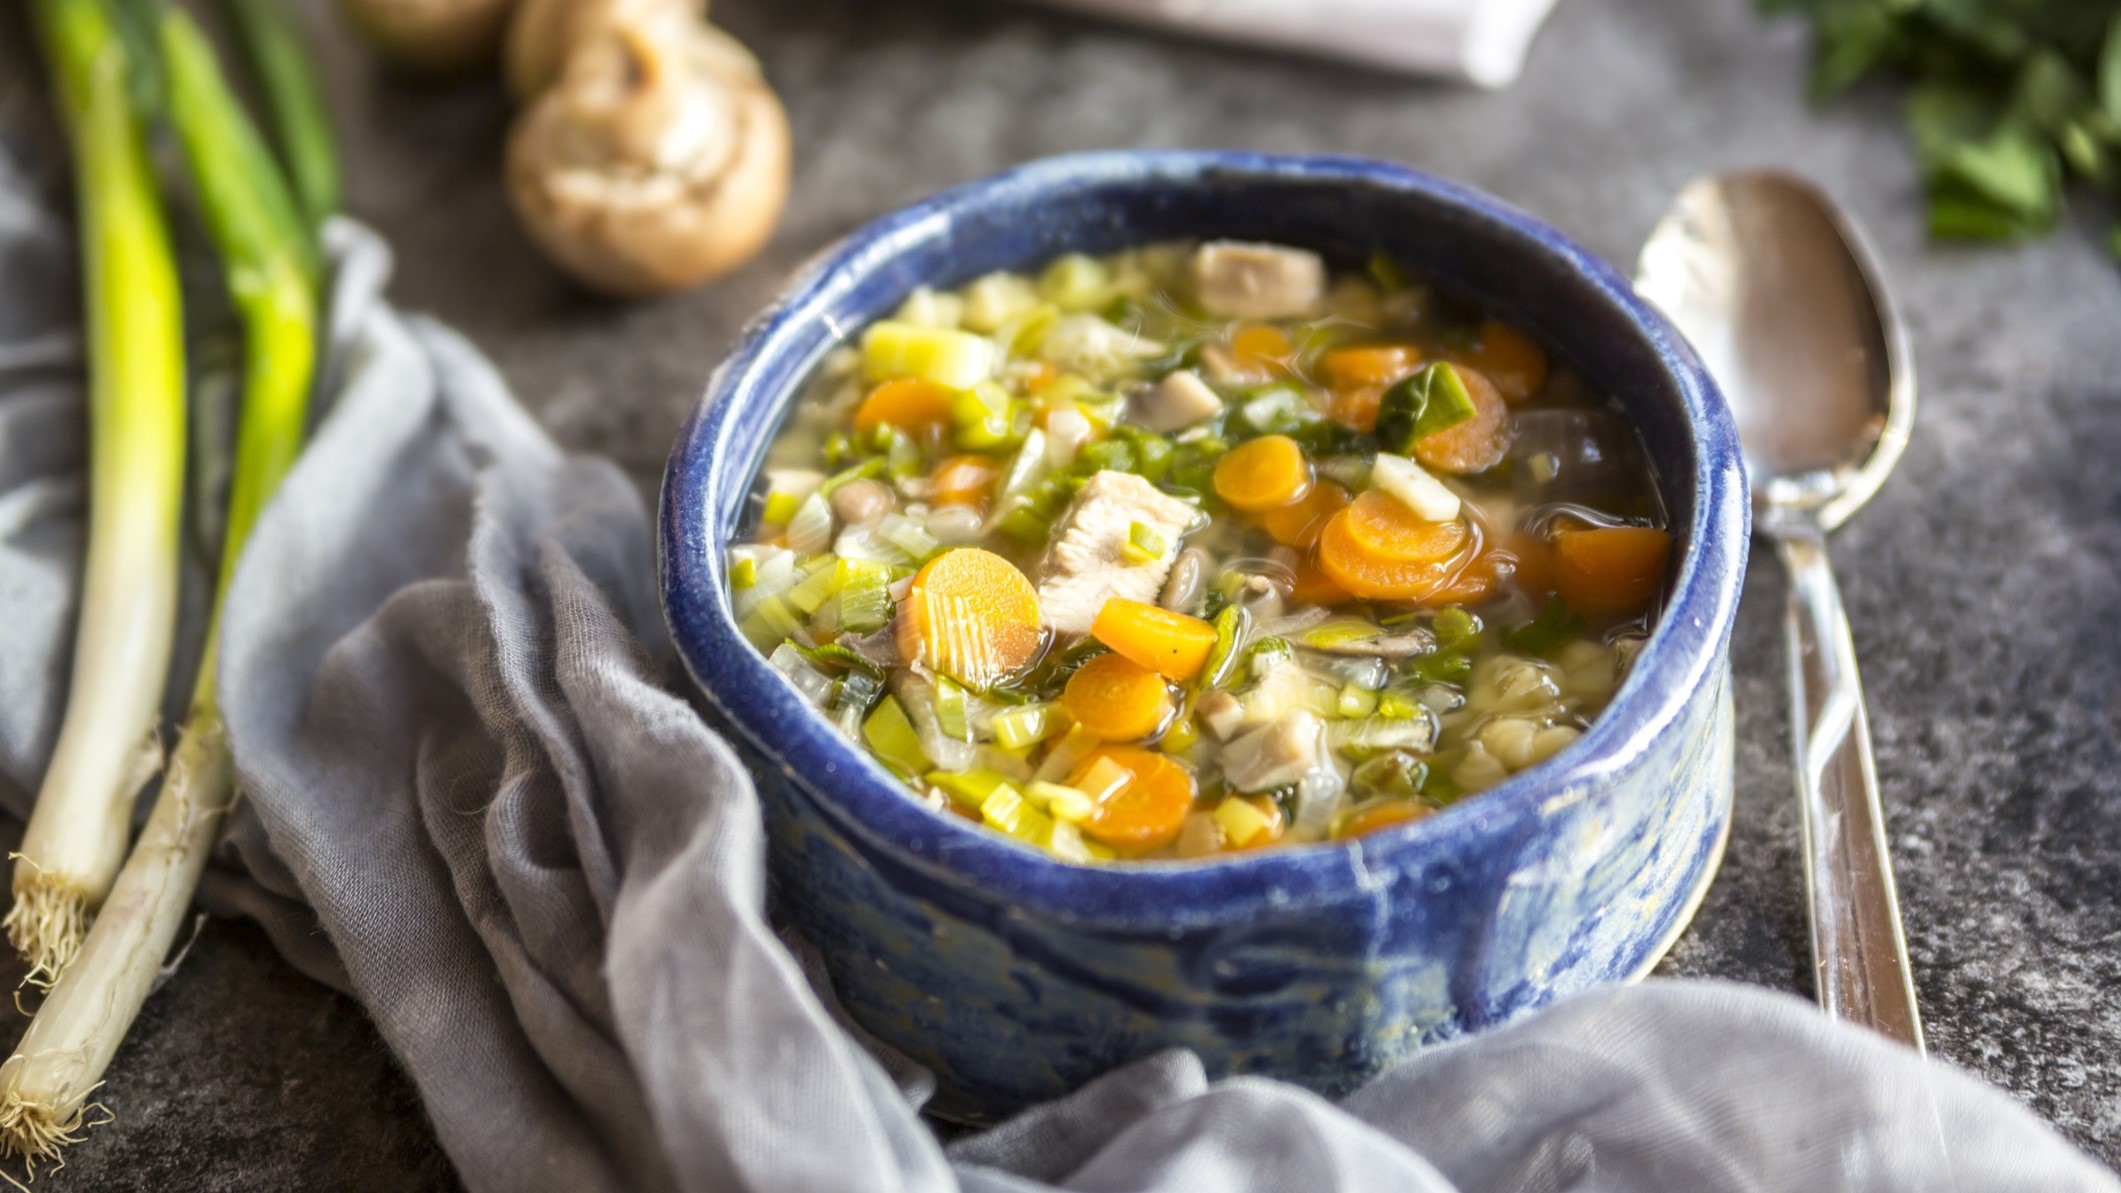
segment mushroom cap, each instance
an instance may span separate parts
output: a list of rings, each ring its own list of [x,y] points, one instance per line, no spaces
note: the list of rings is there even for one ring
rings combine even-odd
[[[465,73],[490,62],[498,51],[514,0],[339,0],[340,7],[350,21],[394,63],[421,74],[441,76]]]
[[[703,17],[707,7],[705,0],[519,0],[507,29],[504,57],[505,76],[511,92],[518,102],[528,103],[559,79],[571,53],[607,26],[620,19],[638,17],[659,10],[672,10],[694,18]]]
[[[732,270],[755,255],[771,234],[787,196],[790,151],[786,115],[747,51],[726,35],[696,19],[667,10],[623,17],[569,57],[564,76],[519,118],[507,148],[508,191],[528,232],[545,253],[577,280],[594,289],[621,296],[647,296],[688,288]]]

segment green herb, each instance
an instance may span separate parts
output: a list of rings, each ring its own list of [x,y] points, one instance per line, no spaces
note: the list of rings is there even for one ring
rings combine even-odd
[[[1474,416],[1475,407],[1456,368],[1445,361],[1431,364],[1388,389],[1381,400],[1376,435],[1387,451],[1410,456],[1417,442],[1461,423]]]
[[[1866,78],[1887,74],[1908,86],[1906,112],[1914,153],[1928,199],[1930,232],[1941,238],[1998,241],[2045,234],[2059,222],[2070,177],[2112,199],[2121,198],[2121,0],[1761,0],[1764,11],[1795,11],[1810,19],[1814,38],[1813,96],[1827,100]],[[2116,226],[2111,245],[2121,257],[2121,226]]]
[[[1547,657],[1583,633],[1586,623],[1558,596],[1552,596],[1539,614],[1531,621],[1507,631],[1503,640],[1513,649],[1532,656]]]
[[[1379,248],[1371,255],[1367,267],[1368,274],[1381,290],[1388,294],[1406,290],[1411,284],[1410,277],[1394,256],[1385,250]]]

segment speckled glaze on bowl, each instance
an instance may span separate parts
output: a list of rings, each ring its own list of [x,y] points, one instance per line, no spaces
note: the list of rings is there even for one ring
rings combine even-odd
[[[1266,1073],[1337,1095],[1426,1043],[1492,1025],[1571,992],[1645,973],[1684,925],[1715,869],[1728,825],[1732,773],[1726,653],[1750,529],[1739,453],[1730,414],[1691,349],[1613,270],[1549,226],[1474,192],[1397,165],[1362,159],[1211,152],[1109,152],[1042,160],[938,195],[869,224],[823,255],[746,331],[685,428],[670,459],[659,513],[663,603],[676,643],[708,701],[752,754],[767,818],[777,901],[824,954],[838,996],[860,1024],[937,1072],[939,1113],[980,1122],[1063,1092],[1123,1062],[1178,1045],[1196,1050],[1212,1073]],[[1678,536],[1678,572],[1664,617],[1611,705],[1580,742],[1548,762],[1426,820],[1350,843],[1269,852],[1225,862],[1073,868],[924,806],[804,704],[740,636],[726,602],[724,560],[762,453],[809,371],[827,350],[924,283],[947,287],[993,269],[1030,267],[1068,250],[1103,252],[1149,241],[1207,237],[1262,239],[1307,246],[1349,265],[1384,247],[1422,274],[1532,331],[1625,405],[1641,428]]]

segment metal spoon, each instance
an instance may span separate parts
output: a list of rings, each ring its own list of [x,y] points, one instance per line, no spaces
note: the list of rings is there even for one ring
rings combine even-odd
[[[1637,289],[1667,313],[1700,353],[1735,412],[1751,479],[1756,529],[1774,541],[1791,583],[1786,619],[1795,760],[1817,995],[1824,1010],[1922,1049],[1923,1037],[1884,830],[1884,819],[1849,624],[1825,549],[1824,538],[1876,492],[1903,451],[1916,404],[1907,338],[1861,235],[1824,195],[1806,181],[1775,172],[1745,172],[1699,179],[1684,190],[1642,248]]]

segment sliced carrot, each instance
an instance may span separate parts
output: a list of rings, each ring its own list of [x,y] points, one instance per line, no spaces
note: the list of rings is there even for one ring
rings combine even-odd
[[[1398,825],[1421,819],[1433,813],[1435,809],[1424,803],[1411,799],[1381,799],[1356,809],[1345,817],[1336,829],[1335,836],[1341,839],[1361,837]]]
[[[1259,515],[1259,524],[1279,543],[1305,551],[1315,545],[1327,520],[1350,503],[1350,496],[1342,486],[1329,480],[1316,484],[1305,498],[1291,505]]]
[[[1069,784],[1079,786],[1100,760],[1109,759],[1126,773],[1127,779],[1098,803],[1081,827],[1089,837],[1124,851],[1138,853],[1166,846],[1176,839],[1198,792],[1194,776],[1186,766],[1160,753],[1130,746],[1102,746],[1086,756],[1071,776]]]
[[[1423,599],[1423,603],[1433,607],[1473,604],[1486,599],[1500,582],[1497,573],[1498,555],[1489,552],[1468,563],[1442,588]]]
[[[1249,324],[1238,328],[1231,337],[1230,347],[1240,366],[1255,372],[1284,372],[1288,362],[1295,352],[1288,335],[1274,326],[1263,324]]]
[[[1552,547],[1538,534],[1522,531],[1511,534],[1505,549],[1515,560],[1515,579],[1520,588],[1535,598],[1543,598],[1553,592],[1554,559]]]
[[[1505,400],[1512,404],[1524,402],[1543,389],[1549,370],[1547,355],[1537,342],[1514,326],[1498,321],[1487,321],[1478,326],[1475,347],[1454,353],[1454,359],[1479,371],[1491,381]]]
[[[946,386],[920,378],[898,378],[880,383],[865,396],[855,411],[853,425],[856,432],[866,432],[884,424],[896,426],[911,433],[917,433],[929,427],[949,424],[952,417],[954,392]]]
[[[1176,705],[1163,676],[1118,653],[1097,655],[1077,669],[1067,682],[1060,702],[1076,724],[1107,741],[1138,741],[1152,736],[1167,723]]]
[[[1366,435],[1374,430],[1380,415],[1383,396],[1389,386],[1378,384],[1346,389],[1333,389],[1328,396],[1326,413],[1331,419]]]
[[[991,688],[1035,661],[1045,644],[1039,601],[1031,583],[1017,567],[1000,556],[976,547],[953,549],[935,557],[915,573],[902,607],[897,632],[901,654],[977,689]]]
[[[1322,359],[1322,372],[1328,385],[1336,390],[1389,386],[1417,370],[1422,362],[1421,349],[1410,345],[1358,345],[1332,349]]]
[[[1354,597],[1320,567],[1314,555],[1305,555],[1294,567],[1294,584],[1288,599],[1297,606],[1312,605],[1324,607],[1332,607],[1352,601]]]
[[[1200,673],[1218,638],[1212,624],[1194,617],[1135,600],[1115,597],[1107,599],[1092,623],[1091,635],[1120,655],[1178,683],[1190,682]]]
[[[1246,442],[1226,453],[1217,463],[1212,480],[1217,494],[1232,507],[1247,512],[1259,512],[1280,508],[1304,499],[1313,486],[1313,469],[1300,444],[1284,435],[1267,435]]]
[[[1663,530],[1640,527],[1618,527],[1561,531],[1555,538],[1553,576],[1556,590],[1573,608],[1596,614],[1630,613],[1647,606],[1663,582],[1671,547],[1671,535]]]
[[[1431,470],[1460,474],[1479,472],[1491,467],[1502,459],[1510,444],[1510,423],[1508,407],[1493,382],[1471,367],[1460,367],[1456,370],[1475,409],[1473,416],[1453,426],[1420,439],[1414,446],[1416,459]]]
[[[999,464],[991,457],[979,455],[960,455],[947,458],[938,464],[930,476],[929,499],[933,504],[979,506],[984,503],[999,471]]]
[[[1400,501],[1380,492],[1370,491],[1328,521],[1318,544],[1318,563],[1324,574],[1352,596],[1372,600],[1423,601],[1448,587],[1463,569],[1455,566],[1458,557],[1476,542],[1463,521],[1431,522],[1417,516]]]

